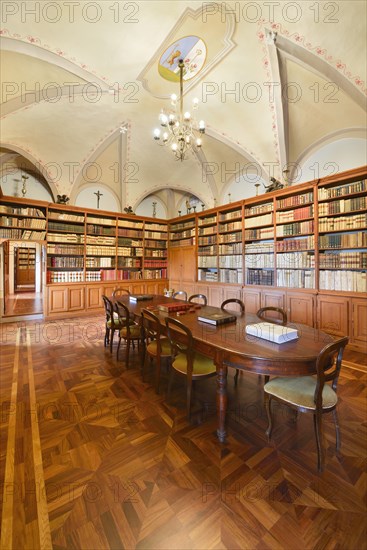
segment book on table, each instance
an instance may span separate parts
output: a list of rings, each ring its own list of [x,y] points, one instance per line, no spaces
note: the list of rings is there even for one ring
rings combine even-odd
[[[190,309],[192,306],[192,304],[182,303],[178,300],[174,302],[172,302],[159,304],[157,307],[160,311],[166,312],[170,313],[178,311],[184,311]]]
[[[272,323],[264,322],[252,324],[246,326],[245,332],[250,335],[270,341],[278,344],[288,342],[298,338],[298,333],[297,329]]]
[[[220,325],[226,323],[235,322],[237,318],[236,316],[223,310],[207,312],[202,312],[198,317],[198,321],[202,321],[202,322],[214,325]]]
[[[153,299],[153,295],[143,294],[139,294],[141,295],[130,295],[129,297],[129,301],[132,302],[144,301]]]

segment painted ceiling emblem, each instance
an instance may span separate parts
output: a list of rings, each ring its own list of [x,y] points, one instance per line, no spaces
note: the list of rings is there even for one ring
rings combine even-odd
[[[207,51],[206,46],[202,39],[196,36],[187,36],[177,40],[167,48],[159,60],[158,69],[160,75],[167,80],[177,82],[179,81],[179,70],[178,65],[179,59],[183,59],[185,66],[183,76],[183,80],[191,80],[201,69],[205,62]]]

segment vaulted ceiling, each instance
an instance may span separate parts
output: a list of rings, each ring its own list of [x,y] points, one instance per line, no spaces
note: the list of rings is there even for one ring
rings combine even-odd
[[[96,184],[114,197],[121,210],[128,204],[135,208],[146,196],[155,195],[165,204],[168,214],[173,215],[182,195],[194,195],[209,208],[222,197],[235,177],[257,174],[261,181],[268,182],[271,175],[283,180],[283,170],[289,167],[291,179],[296,167],[320,145],[342,137],[364,137],[366,122],[366,3],[358,1],[322,2],[235,2],[208,3],[180,1],[149,1],[115,2],[107,0],[92,2],[5,2],[2,12],[1,49],[1,166],[3,175],[15,160],[26,162],[26,170],[42,175],[53,196],[66,194],[72,205],[81,191]],[[178,91],[178,84],[162,78],[158,71],[158,62],[165,51],[185,36],[196,36],[203,40],[207,50],[204,65],[194,78],[184,83],[184,104],[196,97],[200,99],[199,114],[206,124],[203,148],[183,162],[176,161],[170,151],[153,141],[153,129],[157,126],[159,111],[170,106],[170,94]],[[254,187],[248,184],[243,196],[254,194]]]

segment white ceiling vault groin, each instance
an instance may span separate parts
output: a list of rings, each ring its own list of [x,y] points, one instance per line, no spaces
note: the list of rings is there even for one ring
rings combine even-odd
[[[286,168],[293,184],[326,175],[329,170],[342,170],[366,163],[366,3],[358,1],[312,2],[268,2],[124,1],[35,2],[27,0],[17,3],[4,1],[1,12],[1,105],[0,182],[5,194],[19,193],[19,169],[33,175],[27,196],[38,199],[47,188],[51,201],[64,194],[70,197],[70,204],[95,205],[95,190],[103,192],[102,204],[121,211],[130,204],[137,211],[147,201],[158,199],[161,215],[175,216],[185,200],[193,196],[207,207],[254,195],[256,181],[267,184],[271,175],[283,181]],[[205,63],[195,77],[184,83],[184,105],[199,97],[199,118],[206,120],[206,130],[201,151],[182,162],[176,161],[168,148],[158,146],[152,138],[160,110],[169,107],[171,93],[179,93],[178,84],[161,78],[157,64],[164,51],[182,37],[194,35],[203,40],[207,49]]]

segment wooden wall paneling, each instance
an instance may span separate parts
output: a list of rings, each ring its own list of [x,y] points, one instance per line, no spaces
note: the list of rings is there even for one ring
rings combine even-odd
[[[105,288],[100,285],[96,285],[90,286],[89,284],[86,288],[86,308],[87,310],[99,308],[103,308],[102,294],[106,294],[108,296],[112,294],[112,288],[110,287]]]
[[[349,299],[345,297],[324,295],[318,295],[317,300],[317,328],[323,331],[340,336],[350,335],[349,310]]]
[[[85,304],[85,289],[84,285],[70,285],[68,288],[68,311],[79,311],[84,310]]]
[[[263,289],[261,297],[261,307],[277,307],[285,309],[285,291],[278,291]]]
[[[367,353],[367,299],[360,299],[356,298],[352,300],[352,342],[358,345],[364,353]]]
[[[295,293],[287,292],[286,297],[286,310],[289,322],[298,323],[304,324],[313,327],[315,322],[315,294],[299,293]]]
[[[242,298],[241,298],[245,305],[246,312],[257,314],[255,313],[260,309],[261,305],[261,289],[254,289],[246,287],[242,289]]]
[[[208,305],[217,307],[221,307],[220,306],[224,299],[223,285],[209,285],[208,298]]]
[[[59,286],[55,287],[48,287],[48,313],[51,314],[65,312],[67,312],[68,308],[68,286]]]

